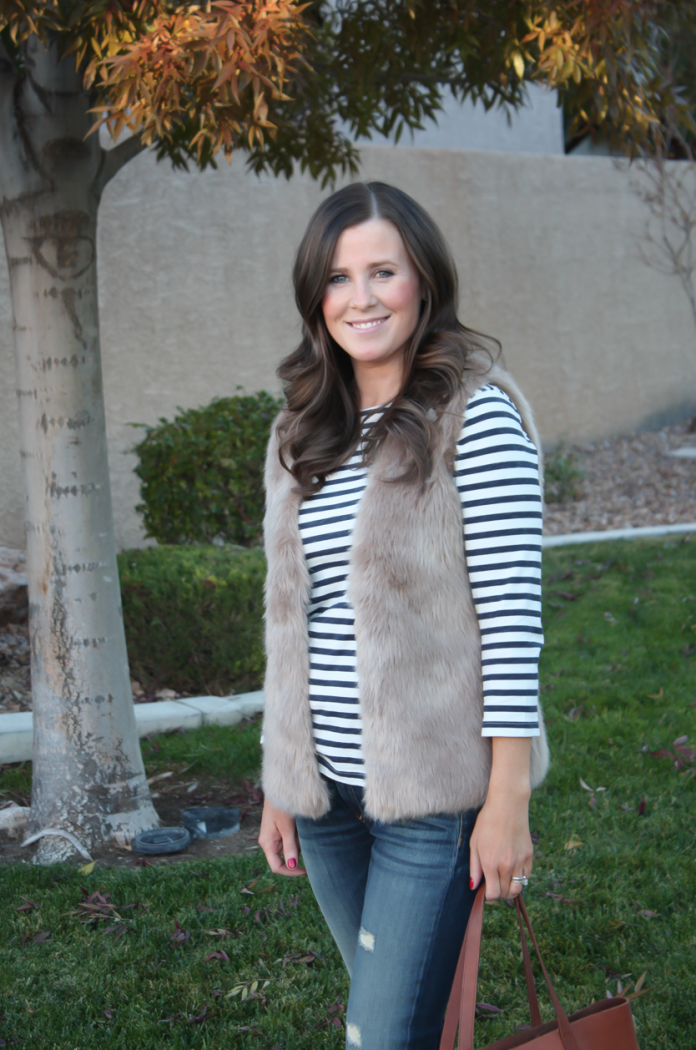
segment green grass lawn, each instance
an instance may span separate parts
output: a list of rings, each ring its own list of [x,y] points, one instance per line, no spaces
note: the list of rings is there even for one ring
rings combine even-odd
[[[696,768],[690,749],[696,736],[696,540],[590,544],[545,553],[545,644],[541,678],[553,763],[549,778],[532,800],[531,824],[538,840],[533,879],[526,897],[545,959],[568,1012],[646,976],[633,1008],[641,1050],[683,1050],[692,1045],[696,998],[696,852],[694,804]],[[349,985],[305,881],[273,879],[257,853],[241,859],[81,874],[71,867],[6,866],[0,873],[0,1045],[67,1048],[105,1047],[132,1050],[162,1047],[311,1048],[344,1046],[342,1019]],[[526,1022],[524,983],[513,910],[500,904],[487,908],[479,999],[503,1010],[477,1023],[478,1047]],[[237,779],[253,772],[258,759],[258,726],[232,730],[199,730],[186,735],[161,737],[143,747],[148,773],[194,761],[216,776]],[[25,790],[29,770],[9,769],[0,779],[0,790]],[[83,903],[97,891],[109,896],[104,919],[88,918]]]

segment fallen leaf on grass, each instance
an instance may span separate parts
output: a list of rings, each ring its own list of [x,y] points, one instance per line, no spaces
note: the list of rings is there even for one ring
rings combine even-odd
[[[109,934],[114,933],[115,937],[117,938],[121,936],[128,931],[129,927],[125,925],[114,925],[107,928],[103,931],[105,936]]]
[[[230,992],[226,994],[225,998],[231,998],[240,995],[241,1000],[244,1001],[249,998],[262,1000],[262,1006],[265,999],[258,991],[260,984],[262,992],[271,982],[270,979],[263,980],[259,979],[258,979],[235,986]]]
[[[216,937],[224,938],[231,935],[236,938],[239,934],[237,930],[222,928],[214,928],[212,929],[207,929],[203,931],[206,935]]]
[[[567,898],[560,894],[548,892],[545,895],[546,898],[550,898],[562,904],[580,906],[584,905],[584,901],[580,899]]]
[[[645,812],[647,807],[647,803],[645,799],[641,799],[638,805],[637,810],[638,815],[643,815]]]
[[[661,687],[658,694],[648,694],[648,698],[656,700],[659,700],[663,698],[663,688]]]
[[[77,909],[73,909],[69,914],[79,916],[81,923],[85,924],[95,920],[120,919],[116,905],[112,902],[110,894],[97,891],[91,894],[83,887],[81,887],[84,899],[79,905]]]
[[[330,1006],[328,1004],[327,1015],[329,1015],[312,1027],[317,1028],[326,1028],[330,1026],[337,1028],[343,1028],[342,1022],[338,1015],[346,1010],[341,1000],[339,995]]]
[[[96,865],[96,860],[89,863],[78,869],[78,874],[90,874],[94,869]]]
[[[575,849],[584,845],[584,842],[577,840],[570,840],[564,844],[564,848],[567,850],[571,850]]]
[[[52,935],[51,931],[45,930],[31,937],[31,934],[26,934],[22,939],[22,944],[25,944],[31,938],[31,944],[44,944]]]
[[[206,1004],[199,1014],[190,1016],[187,1020],[187,1024],[200,1024],[205,1018],[207,1014],[208,1008]]]
[[[15,909],[18,912],[27,912],[39,907],[38,904],[30,900],[26,896],[20,895],[22,900],[25,902],[23,905],[19,906]]]
[[[304,952],[296,952],[283,957],[282,962],[283,968],[289,963],[296,963],[309,965],[314,962],[317,958],[321,958],[318,953],[314,952],[302,953]]]
[[[638,911],[637,910],[637,914],[649,918],[659,917],[660,913],[647,909],[642,909]]]
[[[104,1016],[108,1019],[112,1019],[114,1012],[115,1014],[115,1009],[109,1008],[103,1011]]]
[[[484,1002],[476,1002],[476,1010],[483,1013],[494,1014],[500,1014],[504,1012],[503,1009],[488,1003]]]
[[[229,956],[223,949],[219,949],[214,951],[210,953],[204,958],[203,962],[209,962],[213,960],[218,960],[226,962],[229,962]]]
[[[175,932],[171,935],[170,940],[177,946],[182,944],[189,940],[191,935],[189,930],[181,928],[177,920],[175,918]]]
[[[215,910],[211,907],[200,903],[196,905],[196,910],[198,913],[211,912]]]

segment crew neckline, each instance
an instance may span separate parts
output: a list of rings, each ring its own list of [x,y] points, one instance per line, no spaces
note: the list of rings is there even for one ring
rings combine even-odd
[[[378,410],[385,410],[392,401],[385,403],[372,406],[359,410],[361,415],[374,412]]]

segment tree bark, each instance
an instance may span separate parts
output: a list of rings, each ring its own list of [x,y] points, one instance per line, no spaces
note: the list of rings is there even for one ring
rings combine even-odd
[[[88,848],[107,838],[125,843],[138,831],[159,824],[148,790],[138,739],[130,684],[115,546],[107,452],[99,335],[96,257],[96,222],[101,189],[118,166],[99,145],[97,134],[84,138],[95,117],[72,58],[60,60],[54,45],[45,49],[35,37],[26,44],[24,74],[18,77],[6,57],[0,64],[0,206],[9,266],[14,321],[21,447],[26,499],[27,564],[34,724],[32,800],[28,834],[53,826],[69,830]],[[73,851],[66,841],[43,839],[37,857],[44,863]]]

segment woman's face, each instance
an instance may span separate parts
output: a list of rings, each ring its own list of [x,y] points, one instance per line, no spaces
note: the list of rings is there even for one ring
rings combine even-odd
[[[322,304],[323,315],[329,333],[353,360],[356,376],[376,366],[382,371],[390,364],[401,374],[404,352],[418,322],[422,296],[420,276],[407,251],[398,229],[389,221],[375,218],[344,230],[338,239]]]

